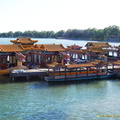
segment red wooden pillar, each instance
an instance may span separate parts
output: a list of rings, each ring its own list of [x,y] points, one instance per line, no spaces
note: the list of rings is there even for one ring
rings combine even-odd
[[[33,54],[34,56],[34,51],[31,51],[31,62],[34,63],[34,57]]]

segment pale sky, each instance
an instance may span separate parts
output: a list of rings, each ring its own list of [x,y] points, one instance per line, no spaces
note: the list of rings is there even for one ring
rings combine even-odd
[[[0,32],[6,32],[13,31],[13,32],[17,31],[21,31],[23,32],[27,30],[35,30],[40,31],[44,30],[47,31],[51,30],[55,31],[71,29],[80,29],[95,28],[102,29],[109,26],[114,25],[120,26],[120,0],[0,0]]]

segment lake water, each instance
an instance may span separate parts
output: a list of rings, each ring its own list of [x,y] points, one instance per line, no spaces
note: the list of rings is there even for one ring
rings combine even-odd
[[[59,44],[63,44],[66,48],[66,46],[75,44],[81,46],[85,47],[83,46],[85,46],[87,42],[94,42],[92,41],[78,40],[73,40],[59,39],[54,39],[40,38],[32,38],[32,40],[37,40],[39,41],[35,44],[54,44],[52,43]],[[12,40],[16,40],[16,38],[0,38],[0,44],[13,44],[9,41]],[[109,42],[110,45],[120,45],[120,43],[118,42]]]
[[[94,80],[74,82],[64,83],[51,83],[38,81],[34,82],[26,82],[8,83],[0,84],[0,120],[120,120],[120,80],[118,79],[107,79],[103,80]],[[39,44],[49,44],[54,43],[58,44],[61,43],[65,46],[74,44],[83,45],[83,46],[88,42],[82,41],[78,41],[66,40],[44,39],[39,39]],[[14,40],[15,38],[10,39],[6,38],[7,39],[0,39],[0,44],[10,44],[9,40]],[[10,77],[0,77],[1,80],[8,81],[6,80]],[[119,45],[119,43],[109,43],[112,45]]]

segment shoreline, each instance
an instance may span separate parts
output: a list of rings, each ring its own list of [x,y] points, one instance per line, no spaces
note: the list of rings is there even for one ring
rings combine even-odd
[[[114,42],[115,43],[120,42],[120,41],[116,41],[112,40],[114,41],[110,40],[93,40],[81,39],[56,39],[59,40],[70,40],[75,41],[73,40],[80,41],[84,41],[88,42],[88,41],[101,42]]]
[[[115,43],[120,42],[120,41],[114,40],[96,40],[82,39],[72,39],[68,38],[60,39],[56,38],[58,39],[54,38],[39,38],[35,37],[37,38],[32,37],[34,38],[30,37],[33,39],[48,39],[61,40],[65,40],[78,41],[84,41],[88,42],[88,41],[101,42],[114,42]],[[11,39],[16,39],[16,37],[12,37],[12,38],[11,37],[7,37],[3,38],[5,37],[0,37],[0,39]]]

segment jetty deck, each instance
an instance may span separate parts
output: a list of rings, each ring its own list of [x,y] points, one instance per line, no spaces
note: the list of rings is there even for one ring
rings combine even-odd
[[[10,73],[10,77],[12,81],[16,80],[14,79],[18,77],[23,77],[27,79],[28,80],[32,77],[38,77],[42,79],[43,78],[45,78],[43,77],[48,75],[47,71],[48,73],[48,69],[28,69],[26,70],[20,69],[18,70],[12,70]]]

